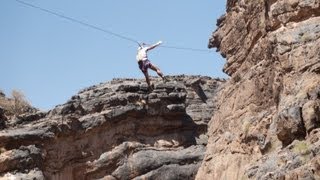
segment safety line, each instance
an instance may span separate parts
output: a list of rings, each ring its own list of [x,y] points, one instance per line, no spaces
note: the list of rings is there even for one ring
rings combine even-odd
[[[194,51],[203,52],[212,52],[212,51],[205,49],[198,49],[194,48],[180,47],[170,46],[162,45],[158,47],[173,49],[182,50]]]
[[[77,23],[84,26],[100,31],[111,35],[134,43],[140,45],[140,43],[136,40],[120,34],[102,28],[76,19],[59,13],[49,10],[21,0],[14,0],[17,2],[23,5],[45,12],[58,17],[61,18],[68,20],[72,22]],[[199,49],[183,47],[167,46],[162,45],[158,47],[173,49],[182,50],[192,51],[205,52],[212,52],[209,50],[203,49]]]
[[[14,0],[17,1],[19,3],[42,11],[56,16],[62,18],[66,19],[73,22],[86,26],[100,31],[104,32],[117,37],[123,39],[139,44],[139,42],[131,38],[115,33],[108,30],[104,29],[101,28],[87,23],[70,17],[54,12],[47,9],[41,8],[43,7],[36,6],[32,4],[19,0]]]

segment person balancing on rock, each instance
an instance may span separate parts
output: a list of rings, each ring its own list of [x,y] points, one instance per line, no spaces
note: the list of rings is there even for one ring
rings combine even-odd
[[[157,72],[158,76],[160,76],[163,80],[165,82],[167,81],[160,69],[158,67],[151,63],[149,59],[147,54],[149,50],[151,50],[158,46],[163,42],[161,41],[160,41],[155,44],[150,46],[149,46],[146,44],[145,43],[139,44],[139,46],[136,58],[137,59],[140,70],[142,71],[146,79],[149,89],[153,89],[152,85],[151,87],[150,78],[148,72],[148,68],[152,69],[153,71]]]

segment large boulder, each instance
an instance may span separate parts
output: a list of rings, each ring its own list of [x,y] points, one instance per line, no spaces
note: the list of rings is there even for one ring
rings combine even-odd
[[[278,116],[275,122],[277,127],[277,136],[279,140],[283,142],[284,145],[288,145],[296,139],[302,139],[306,136],[306,132],[302,118],[302,114],[301,109],[300,107],[290,107],[290,108],[282,110],[283,111],[279,112]]]
[[[311,132],[312,130],[320,127],[320,102],[319,100],[315,101],[316,100],[311,100],[304,104],[302,108],[302,116],[306,130],[308,131],[306,132]]]

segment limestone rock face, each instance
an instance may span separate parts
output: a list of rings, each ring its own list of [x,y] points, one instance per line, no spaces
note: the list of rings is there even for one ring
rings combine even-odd
[[[218,20],[218,28],[213,34],[208,47],[215,47],[227,60],[223,71],[232,77],[226,83],[223,90],[218,93],[218,108],[210,122],[208,133],[209,137],[205,158],[197,175],[197,179],[320,179],[320,150],[319,130],[320,76],[320,0],[257,0],[253,1],[241,0],[227,0],[227,13]]]
[[[216,108],[215,95],[225,81],[199,76],[171,76],[169,82],[165,83],[156,78],[151,79],[155,86],[153,91],[149,92],[144,80],[134,79],[115,79],[110,82],[100,84],[84,89],[70,99],[67,103],[57,106],[47,113],[39,112],[20,119],[19,123],[13,123],[5,129],[0,132],[0,178],[43,179],[138,179],[194,179],[203,158],[207,141],[207,125]]]

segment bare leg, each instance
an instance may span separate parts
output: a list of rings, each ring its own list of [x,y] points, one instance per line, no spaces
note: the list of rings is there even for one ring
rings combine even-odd
[[[150,80],[149,76],[148,71],[144,72],[143,72],[145,76],[147,84],[148,84],[148,87],[152,87],[150,85]]]
[[[163,77],[164,79],[163,74],[157,66],[153,65],[152,64],[150,68],[156,72],[157,72],[158,76],[160,76],[163,80]]]

